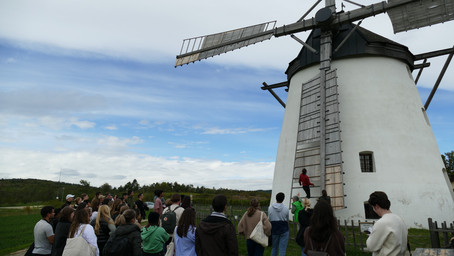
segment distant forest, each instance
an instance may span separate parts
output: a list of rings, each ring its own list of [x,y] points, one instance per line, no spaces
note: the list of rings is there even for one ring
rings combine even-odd
[[[193,203],[198,204],[210,204],[214,195],[218,194],[222,194],[226,195],[231,205],[248,205],[251,198],[256,198],[260,201],[261,205],[269,205],[271,193],[271,190],[265,191],[261,190],[255,191],[234,190],[221,188],[219,189],[180,184],[176,182],[170,182],[154,183],[150,185],[140,186],[136,179],[116,188],[106,183],[99,187],[91,186],[89,182],[81,179],[80,184],[73,184],[69,183],[35,179],[0,179],[0,206],[9,206],[35,204],[51,204],[57,206],[64,202],[66,194],[72,194],[77,197],[84,193],[88,194],[91,200],[96,192],[107,193],[120,196],[130,190],[135,191],[135,197],[140,193],[145,193],[144,201],[153,201],[155,189],[164,191],[164,197],[169,198],[173,193],[177,193],[185,195],[193,195]]]

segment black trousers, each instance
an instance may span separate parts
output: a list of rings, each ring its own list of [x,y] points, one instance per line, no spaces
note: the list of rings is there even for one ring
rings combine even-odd
[[[311,197],[310,192],[310,187],[308,186],[303,186],[303,188],[307,196],[307,198],[310,198]]]

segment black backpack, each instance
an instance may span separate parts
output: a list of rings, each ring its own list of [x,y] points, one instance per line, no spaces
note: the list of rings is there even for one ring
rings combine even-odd
[[[176,214],[174,211],[179,208],[181,207],[179,206],[178,206],[173,210],[169,210],[162,214],[161,219],[162,228],[164,228],[168,234],[173,234],[175,228],[177,224],[176,221]]]
[[[115,233],[110,236],[103,249],[102,254],[102,255],[107,256],[117,256],[128,255],[129,251],[129,242],[128,235],[118,236]]]

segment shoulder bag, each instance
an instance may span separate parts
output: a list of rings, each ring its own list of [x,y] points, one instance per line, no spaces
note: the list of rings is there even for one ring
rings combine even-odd
[[[260,220],[257,224],[253,230],[250,235],[250,239],[258,243],[264,247],[267,247],[268,245],[268,236],[264,233],[263,224],[263,212],[261,212],[261,215]]]
[[[173,236],[171,241],[167,246],[167,250],[165,256],[174,256],[175,250],[174,238]],[[175,237],[175,234],[174,235]]]
[[[82,228],[82,229],[78,236],[73,238],[67,238],[66,244],[62,255],[65,256],[96,256],[96,247],[93,246],[86,241],[82,236],[83,233],[85,229],[86,225]]]

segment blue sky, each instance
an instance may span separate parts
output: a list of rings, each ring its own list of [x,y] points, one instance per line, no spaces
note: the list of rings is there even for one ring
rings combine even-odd
[[[154,4],[147,1],[139,1],[133,6],[122,0],[114,4],[104,1],[94,3],[87,1],[43,1],[39,4],[25,0],[10,1],[0,0],[0,178],[35,178],[59,180],[76,183],[82,178],[97,186],[107,182],[115,187],[136,178],[141,185],[165,181],[184,183],[198,186],[249,189],[271,189],[274,165],[284,110],[269,93],[260,89],[262,82],[272,84],[286,80],[284,72],[288,64],[297,54],[301,46],[290,38],[278,38],[204,61],[174,69],[175,57],[184,38],[223,31],[275,19],[284,20],[277,25],[293,22],[308,8],[297,1],[289,1],[301,9],[289,16],[289,6],[274,6],[272,1],[231,2],[220,11],[218,5],[205,1],[192,3],[180,2]],[[454,150],[454,100],[454,70],[451,65],[428,111],[431,123],[442,153]],[[448,23],[417,31],[393,35],[387,17],[383,15],[378,21],[363,24],[367,28],[409,46],[414,54],[452,47],[454,40],[452,35],[430,39],[433,34],[451,31],[454,26]],[[446,57],[433,60],[431,69],[425,70],[418,86],[424,103]],[[237,11],[237,19],[230,19],[230,13]],[[285,101],[286,93],[280,89],[279,94]],[[301,33],[300,38],[305,39],[309,33]]]

